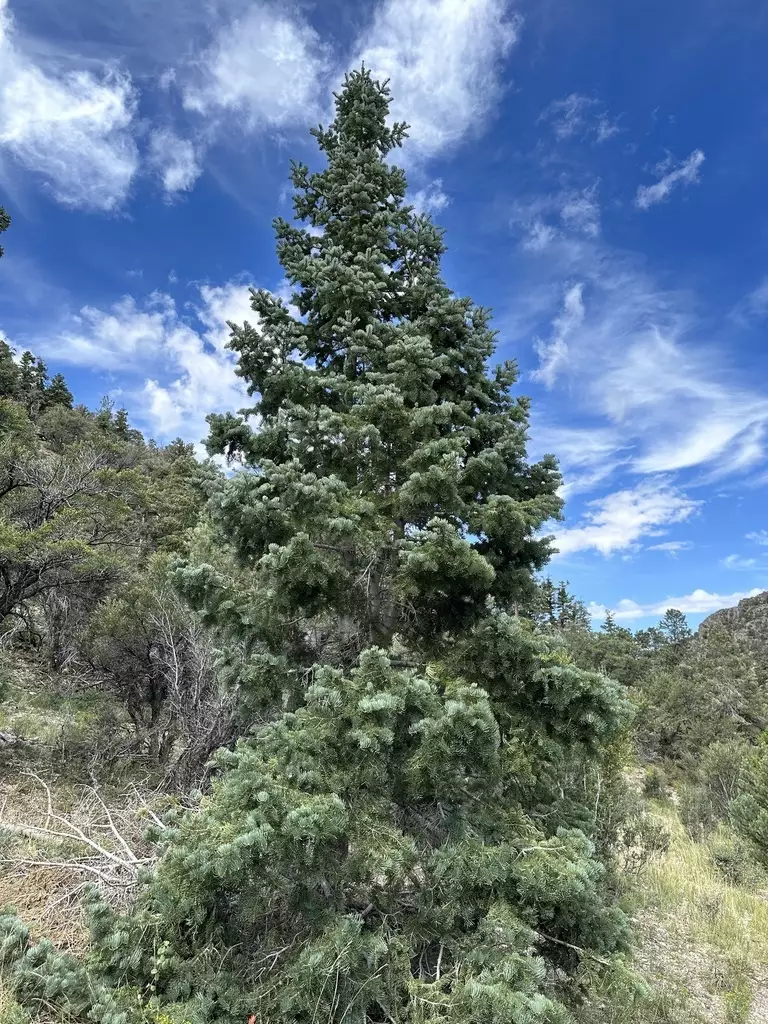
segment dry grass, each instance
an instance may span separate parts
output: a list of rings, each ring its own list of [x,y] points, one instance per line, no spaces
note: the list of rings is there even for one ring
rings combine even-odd
[[[694,842],[685,832],[676,815],[666,810],[664,817],[666,826],[670,829],[672,840],[668,853],[650,866],[644,882],[647,900],[659,909],[684,909],[685,913],[680,915],[680,926],[725,955],[737,950],[748,962],[768,964],[768,893],[760,889],[751,890],[729,882],[718,868],[707,845]]]
[[[768,904],[767,893],[756,886],[730,883],[716,864],[710,844],[694,842],[685,832],[673,807],[657,805],[655,809],[672,835],[669,850],[649,865],[636,893],[640,904],[636,921],[640,939],[637,963],[654,983],[669,990],[677,987],[686,1006],[683,1016],[665,1018],[691,1021],[692,1013],[713,1024],[768,1024]]]
[[[18,1005],[0,981],[0,1020],[5,1024],[9,1024],[14,1021],[14,1018],[19,1016],[18,1009]]]
[[[142,838],[152,812],[147,806],[153,794],[140,794],[135,787],[109,796],[108,801],[95,789],[59,781],[49,787],[44,779],[28,775],[0,785],[0,908],[13,908],[35,934],[51,939],[59,948],[75,952],[83,950],[87,936],[82,910],[82,896],[87,885],[96,884],[113,905],[124,906],[132,900],[140,868],[152,862],[154,854]]]

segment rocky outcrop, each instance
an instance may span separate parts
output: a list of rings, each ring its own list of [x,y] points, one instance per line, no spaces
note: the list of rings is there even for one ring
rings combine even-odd
[[[750,649],[755,652],[765,653],[768,648],[768,590],[753,597],[743,599],[734,607],[722,609],[705,618],[699,626],[699,635],[705,637],[720,628],[742,642]]]

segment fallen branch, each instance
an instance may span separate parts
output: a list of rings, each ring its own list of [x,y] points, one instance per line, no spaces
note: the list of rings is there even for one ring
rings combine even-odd
[[[92,798],[91,803],[83,802],[89,818],[81,825],[71,817],[55,812],[50,786],[34,772],[26,772],[45,792],[44,823],[9,820],[6,813],[7,800],[0,809],[0,829],[31,839],[48,839],[87,849],[88,853],[82,856],[72,855],[53,856],[46,850],[41,851],[42,855],[11,855],[3,858],[3,864],[24,868],[41,867],[58,868],[71,873],[91,875],[106,886],[123,890],[136,885],[141,870],[153,864],[158,857],[152,853],[143,856],[118,824],[114,811],[109,808],[95,787],[89,787],[84,791]],[[157,825],[163,824],[150,810],[150,815]],[[104,834],[113,838],[114,842],[105,843]]]
[[[582,948],[563,940],[548,935],[539,931],[535,933],[537,938],[546,941],[568,948],[585,958],[591,959],[605,967],[612,967],[610,962]]]

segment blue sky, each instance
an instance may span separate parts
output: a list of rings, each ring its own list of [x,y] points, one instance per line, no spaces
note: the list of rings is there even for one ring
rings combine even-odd
[[[227,350],[225,319],[246,319],[248,284],[286,291],[273,251],[271,218],[291,210],[286,176],[290,157],[316,159],[307,126],[327,118],[332,90],[345,70],[362,61],[392,82],[395,115],[413,126],[402,155],[415,201],[447,230],[446,278],[452,287],[495,309],[500,356],[519,359],[522,391],[533,397],[532,452],[558,454],[565,474],[566,521],[556,529],[560,551],[551,569],[600,614],[608,606],[629,626],[642,626],[673,603],[697,622],[704,614],[768,587],[766,430],[768,426],[768,203],[768,8],[759,0],[642,1],[379,0],[376,4],[337,0],[298,5],[237,0],[68,0],[0,0],[0,201],[14,217],[0,271],[0,331],[17,349],[30,348],[67,376],[78,400],[94,405],[107,392],[128,409],[134,423],[162,442],[178,435],[199,443],[208,411],[239,408],[245,402]]]

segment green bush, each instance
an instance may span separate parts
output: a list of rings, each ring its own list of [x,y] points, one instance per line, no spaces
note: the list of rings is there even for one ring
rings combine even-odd
[[[652,765],[646,772],[643,784],[643,790],[646,797],[660,799],[666,797],[668,784],[666,776],[662,769]]]
[[[698,773],[700,783],[708,793],[715,814],[722,820],[727,819],[731,802],[738,793],[744,769],[745,758],[750,754],[751,745],[738,739],[722,742],[714,742],[704,751]]]
[[[752,849],[739,835],[735,834],[729,826],[721,824],[708,841],[708,848],[714,862],[719,870],[731,884],[752,888],[759,887],[763,879],[763,874],[753,855]]]
[[[663,823],[642,808],[636,813],[627,819],[617,838],[616,849],[623,875],[638,875],[656,857],[666,852],[670,844],[670,832]]]
[[[718,821],[716,809],[710,794],[705,787],[694,783],[684,783],[679,790],[679,801],[678,805],[680,818],[688,834],[695,839],[700,839],[705,835],[713,830]]]

